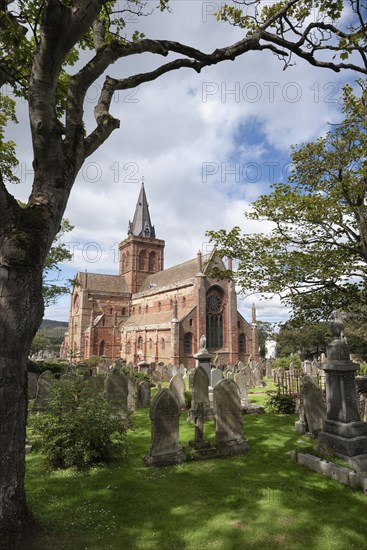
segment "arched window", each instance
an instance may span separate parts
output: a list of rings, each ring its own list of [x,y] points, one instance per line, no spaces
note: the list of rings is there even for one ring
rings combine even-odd
[[[152,349],[153,343],[152,338],[150,338],[149,341],[149,349]]]
[[[131,353],[131,344],[129,340],[126,345],[126,353],[129,354]]]
[[[148,304],[146,304],[145,309],[145,313],[148,313],[149,308]]]
[[[246,351],[246,343],[245,336],[244,334],[240,334],[238,338],[238,349],[239,353],[245,353]]]
[[[151,252],[149,255],[149,271],[153,271],[154,273],[155,267],[155,256],[156,256],[155,252]]]
[[[138,350],[142,350],[143,346],[143,338],[140,336],[138,339]]]
[[[184,353],[187,354],[191,354],[192,352],[192,334],[190,333],[186,333],[184,337]]]
[[[122,310],[122,316],[126,316],[126,307],[123,307]]]
[[[138,310],[139,314],[143,313],[142,312],[142,308],[140,304]]]
[[[161,338],[161,349],[164,350],[165,348],[165,342],[164,338]]]
[[[182,307],[185,308],[186,306],[186,299],[184,296],[182,299]]]
[[[99,356],[105,355],[105,342],[106,341],[102,340],[99,345]]]
[[[140,271],[144,271],[146,268],[146,250],[145,252],[144,250],[140,252],[139,257],[139,269]]]
[[[207,348],[211,350],[223,348],[223,292],[219,287],[208,290],[206,301],[206,326]]]
[[[158,311],[161,311],[161,303],[159,300],[158,305]]]

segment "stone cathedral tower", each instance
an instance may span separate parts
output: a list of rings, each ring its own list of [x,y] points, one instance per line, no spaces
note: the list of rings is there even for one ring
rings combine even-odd
[[[155,229],[151,222],[148,204],[144,186],[143,182],[132,222],[129,222],[128,233],[128,237],[119,244],[120,257],[119,264],[119,273],[124,276],[129,291],[133,294],[139,292],[148,275],[164,270],[164,253],[165,241],[156,238],[155,233]]]

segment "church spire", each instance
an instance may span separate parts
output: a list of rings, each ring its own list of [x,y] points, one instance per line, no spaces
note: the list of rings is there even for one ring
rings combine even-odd
[[[155,238],[155,229],[151,222],[149,211],[149,206],[148,204],[144,186],[144,180],[143,180],[134,215],[133,222],[129,222],[128,234],[143,237]]]

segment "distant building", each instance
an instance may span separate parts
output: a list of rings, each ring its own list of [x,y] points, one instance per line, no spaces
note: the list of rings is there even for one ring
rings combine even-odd
[[[110,360],[121,357],[136,364],[142,360],[152,363],[160,362],[193,366],[195,361],[193,356],[199,349],[200,336],[206,335],[208,352],[218,355],[219,363],[246,361],[250,355],[258,359],[258,342],[255,307],[252,312],[252,324],[248,323],[237,310],[237,303],[234,282],[227,280],[217,280],[206,276],[209,261],[222,269],[226,266],[214,252],[203,257],[199,251],[196,258],[164,270],[164,253],[165,241],[157,238],[150,216],[145,190],[143,183],[139,196],[133,220],[129,222],[128,237],[119,244],[119,275],[108,275],[80,272],[76,274],[71,299],[69,324],[62,349],[62,356],[77,361],[94,355],[105,356]]]
[[[268,359],[275,359],[276,357],[276,340],[269,338],[267,338],[265,342],[265,358]]]

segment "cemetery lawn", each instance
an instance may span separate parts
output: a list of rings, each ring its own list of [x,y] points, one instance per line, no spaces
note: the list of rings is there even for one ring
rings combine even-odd
[[[289,457],[290,450],[296,447],[309,446],[309,441],[293,431],[296,416],[268,414],[244,416],[245,433],[251,444],[251,451],[243,456],[188,463],[168,468],[147,468],[142,461],[150,446],[150,422],[148,409],[140,409],[134,414],[135,430],[130,432],[128,455],[106,466],[95,467],[84,473],[79,473],[72,469],[51,471],[37,447],[27,457],[27,475],[26,483],[29,505],[40,526],[40,531],[28,540],[22,550],[193,550],[199,549],[228,550],[259,549],[330,550],[365,549],[367,545],[367,497],[359,490],[353,490],[292,463]],[[186,447],[189,440],[193,438],[193,427],[181,415],[180,442]],[[214,440],[214,423],[206,423],[206,435]]]

